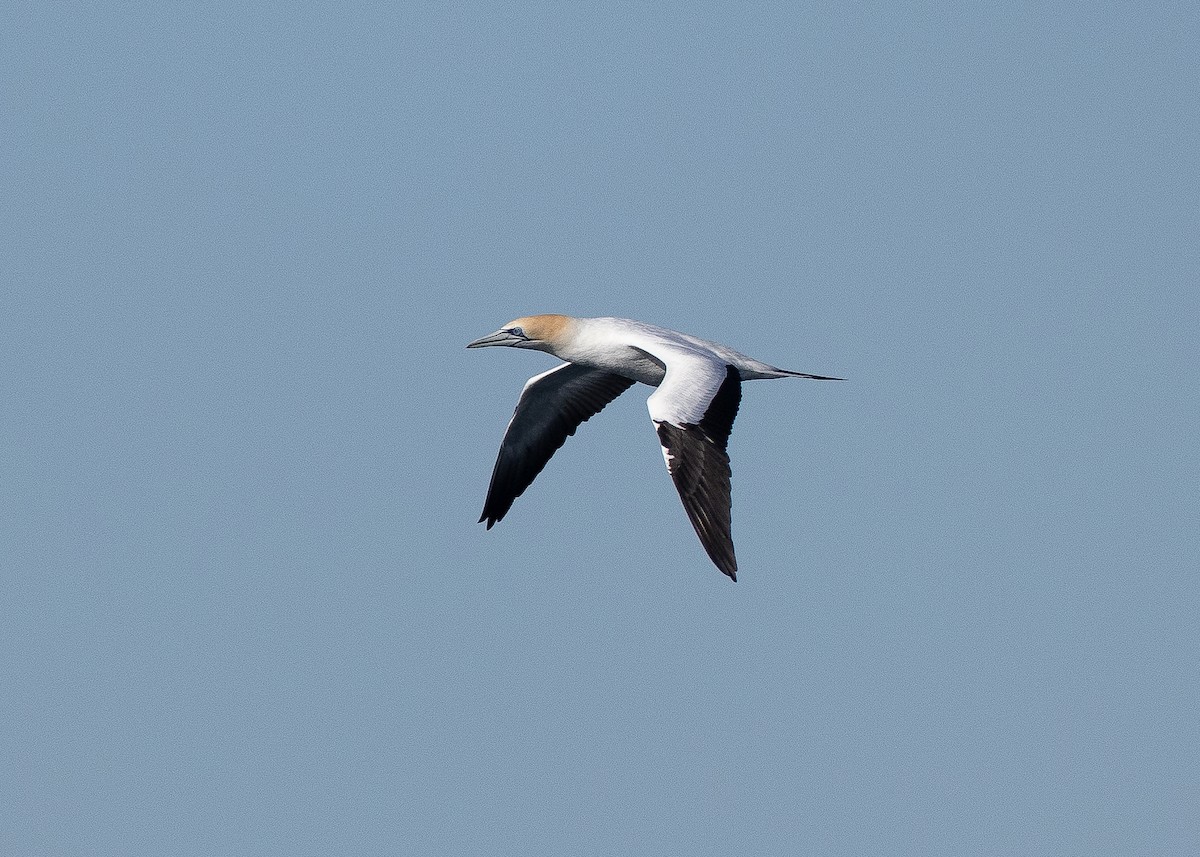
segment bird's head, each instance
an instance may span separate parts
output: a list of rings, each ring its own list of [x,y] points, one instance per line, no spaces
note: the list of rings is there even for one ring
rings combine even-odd
[[[471,342],[466,347],[471,348],[491,346],[503,346],[550,351],[566,332],[570,320],[567,316],[557,315],[537,315],[514,319],[495,332]]]

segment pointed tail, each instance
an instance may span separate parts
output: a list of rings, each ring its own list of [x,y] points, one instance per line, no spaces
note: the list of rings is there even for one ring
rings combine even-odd
[[[847,380],[843,378],[830,376],[825,376],[807,373],[797,372],[789,370],[777,369],[786,376],[815,380],[830,381],[828,380],[836,381]]]

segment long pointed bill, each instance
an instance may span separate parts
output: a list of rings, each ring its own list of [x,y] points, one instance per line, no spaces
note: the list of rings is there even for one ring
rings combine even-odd
[[[466,345],[467,348],[473,348],[491,346],[509,346],[514,345],[525,340],[504,330],[500,330],[493,333],[473,341]]]

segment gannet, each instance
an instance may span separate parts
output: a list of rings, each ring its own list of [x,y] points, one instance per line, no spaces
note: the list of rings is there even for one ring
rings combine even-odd
[[[731,470],[726,446],[741,400],[741,381],[793,377],[820,380],[843,379],[781,369],[748,357],[725,346],[654,325],[621,318],[581,318],[550,314],[517,318],[491,334],[470,342],[467,347],[503,346],[544,351],[566,362],[528,379],[503,438],[480,520],[489,529],[502,518],[576,428],[637,382],[658,388],[646,401],[668,470],[691,522],[708,555],[719,570],[736,582],[737,566],[731,534]]]

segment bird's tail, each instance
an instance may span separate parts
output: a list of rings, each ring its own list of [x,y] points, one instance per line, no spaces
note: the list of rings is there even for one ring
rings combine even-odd
[[[847,379],[836,377],[819,375],[775,368],[783,376],[804,378],[806,379],[827,381],[828,380],[839,381]]]

